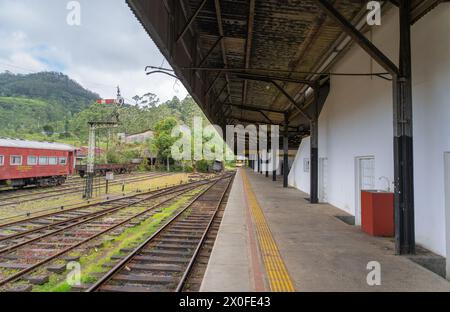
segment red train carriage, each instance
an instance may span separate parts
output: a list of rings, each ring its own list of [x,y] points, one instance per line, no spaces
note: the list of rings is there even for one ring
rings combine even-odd
[[[68,176],[73,174],[74,168],[74,156],[75,148],[69,145],[57,143],[40,142],[11,139],[4,139],[0,138],[0,185],[10,185],[14,187],[23,187],[29,185],[46,186],[63,184]]]

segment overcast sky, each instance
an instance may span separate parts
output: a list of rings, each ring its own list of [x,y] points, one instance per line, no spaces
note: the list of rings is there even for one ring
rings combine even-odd
[[[65,73],[85,87],[99,94],[104,98],[115,97],[115,86],[120,85],[124,97],[130,102],[133,96],[151,92],[157,94],[162,102],[176,96],[183,98],[188,94],[181,83],[173,78],[163,75],[146,76],[144,71],[145,65],[168,66],[164,58],[133,14],[124,0],[79,0],[81,7],[81,26],[70,26],[67,22],[67,17],[70,12],[67,8],[68,0],[0,0],[0,72],[7,70],[16,73],[26,73],[44,71],[59,71]]]

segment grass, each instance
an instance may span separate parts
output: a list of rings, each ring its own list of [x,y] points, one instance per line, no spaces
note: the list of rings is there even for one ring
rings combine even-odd
[[[111,257],[121,254],[122,249],[135,247],[158,230],[161,224],[187,203],[190,199],[202,190],[198,189],[188,193],[189,196],[184,196],[173,203],[161,209],[161,211],[156,213],[136,226],[127,229],[119,235],[115,237],[111,240],[107,240],[100,249],[93,248],[80,257],[81,273],[81,280],[82,284],[89,284],[94,282],[97,278],[96,274],[101,274],[108,270],[104,265],[111,261]],[[60,280],[65,277],[52,274],[48,283],[33,288],[33,292],[66,292],[71,290],[71,287],[66,280]]]

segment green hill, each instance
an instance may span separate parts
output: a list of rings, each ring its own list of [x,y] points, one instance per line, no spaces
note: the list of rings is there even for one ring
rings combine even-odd
[[[5,97],[21,97],[44,100],[53,106],[62,108],[67,111],[73,114],[79,112],[92,104],[92,102],[99,98],[99,95],[92,92],[84,88],[78,83],[62,73],[52,72],[44,72],[25,75],[17,74],[13,74],[6,72],[0,74],[0,96]]]
[[[86,143],[88,136],[88,121],[103,120],[112,113],[110,105],[96,104],[95,100],[100,96],[86,89],[62,73],[46,72],[26,75],[12,74],[7,72],[0,74],[0,136],[28,139],[54,141],[75,142]],[[157,95],[151,93],[147,93],[141,96],[136,95],[132,98],[136,103],[123,105],[118,111],[120,120],[120,124],[113,132],[136,133],[152,129],[161,120],[173,116],[179,123],[191,125],[194,116],[201,116],[205,117],[190,95],[183,99],[174,98],[163,103],[159,102]],[[99,131],[100,140],[106,140],[106,135],[109,131]]]
[[[0,74],[0,135],[7,135],[12,136],[18,132],[25,131],[31,133],[40,132],[43,126],[50,123],[59,122],[63,121],[67,118],[82,111],[91,105],[100,96],[90,91],[85,89],[79,84],[62,73],[46,72],[24,75],[6,72]]]

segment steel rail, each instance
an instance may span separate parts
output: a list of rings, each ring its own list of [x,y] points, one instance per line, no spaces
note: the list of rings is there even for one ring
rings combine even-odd
[[[54,193],[57,193],[55,194],[43,196],[40,196],[39,199],[48,198],[63,195],[75,193],[81,190],[83,190],[84,186],[76,186],[76,187],[59,190],[51,190],[47,192],[31,194],[26,194],[11,198],[7,198],[6,201],[10,199],[15,199],[23,197],[32,196],[36,196]],[[153,176],[147,177],[141,177],[137,178],[137,177],[126,180],[128,182],[136,182],[143,181],[149,179],[153,179],[166,176],[169,174],[164,174],[162,175]],[[3,203],[0,203],[0,207],[5,206],[24,203],[36,200],[36,198],[31,198],[23,200]],[[115,181],[109,185],[120,185],[123,181]],[[94,187],[94,189],[99,189],[106,184],[103,184],[98,186]]]
[[[34,195],[41,194],[46,194],[52,192],[68,190],[77,187],[83,186],[85,181],[84,179],[80,178],[76,181],[72,180],[68,181],[61,185],[45,186],[41,187],[35,186],[19,189],[14,189],[0,190],[0,199],[5,200]],[[126,175],[125,174],[120,178],[127,179],[140,178],[145,176],[145,174],[133,175],[130,174]],[[18,193],[20,194],[15,194],[11,196],[6,195],[4,198],[3,195],[9,193]],[[153,177],[151,175],[147,177]],[[104,185],[105,183],[100,184]]]
[[[2,249],[0,249],[0,254],[13,251],[23,246],[34,242],[55,234],[62,232],[66,230],[88,222],[102,217],[120,210],[133,206],[142,202],[157,198],[161,196],[169,195],[175,193],[185,191],[183,190],[189,191],[194,189],[199,186],[191,186],[186,189],[178,190],[173,190],[164,194],[157,194],[157,196],[151,197],[146,198],[135,202],[125,204],[121,206],[112,208],[107,211],[100,213],[102,214],[97,214],[88,218],[75,223],[56,230],[28,240],[22,242]]]
[[[139,217],[157,208],[162,206],[183,194],[188,192],[192,190],[186,190],[180,194],[170,198],[160,203],[156,204],[145,210],[133,216],[126,219],[111,227],[101,231],[75,244],[60,251],[55,254],[40,261],[34,264],[29,267],[18,272],[0,281],[0,286],[3,286],[8,283],[15,281],[20,278],[24,275],[51,261],[72,250],[96,238],[129,222],[134,219]],[[217,181],[214,181],[213,184],[217,183]]]
[[[179,188],[185,187],[190,185],[194,185],[192,188],[198,187],[194,184],[198,184],[203,185],[209,180],[202,180],[189,183],[175,186],[165,189],[157,191],[152,191],[147,193],[134,195],[133,197],[127,197],[116,199],[106,202],[102,202],[99,204],[91,204],[94,206],[100,206],[106,203],[115,202],[119,202],[123,200],[140,196],[146,195],[150,195],[150,196],[140,200],[122,205],[121,206],[108,208],[88,213],[78,216],[39,227],[15,234],[3,237],[0,237],[0,242],[7,240],[15,239],[26,235],[45,230],[50,230],[51,227],[55,227],[66,223],[70,223],[82,219],[89,218],[89,219],[78,222],[67,227],[62,228],[62,230],[81,224],[92,219],[115,211],[121,209],[140,203],[140,202],[160,197],[166,195],[181,191]],[[9,251],[9,246],[5,248],[0,250],[0,254]],[[62,212],[57,212],[58,214],[67,212],[69,210]],[[27,219],[24,223],[29,222]],[[58,232],[52,232],[49,234],[56,233]]]
[[[125,196],[118,198],[114,199],[110,199],[103,201],[90,203],[73,208],[69,209],[63,209],[64,206],[59,207],[55,207],[55,209],[60,209],[57,211],[40,215],[3,224],[0,224],[0,229],[9,227],[10,226],[35,220],[40,218],[44,218],[53,216],[58,214],[62,214],[78,210],[109,203],[140,196],[153,193],[159,192],[177,187],[184,186],[204,181],[211,180],[209,179],[203,179],[205,180],[196,181],[182,184],[160,189],[151,190],[147,192],[141,193],[137,193],[129,196]],[[2,241],[2,238],[0,238],[0,241]]]
[[[93,292],[97,290],[106,283],[129,262],[141,251],[161,233],[166,229],[186,211],[203,195],[220,181],[231,177],[227,176],[221,178],[214,182],[208,187],[196,196],[181,210],[167,222],[154,233],[138,246],[117,264],[84,292]]]
[[[223,202],[223,200],[233,181],[233,178],[231,178],[227,186],[222,194],[215,210],[198,244],[197,245],[195,250],[176,288],[175,292],[181,292],[190,273],[204,242],[206,241],[207,235],[212,225]]]

